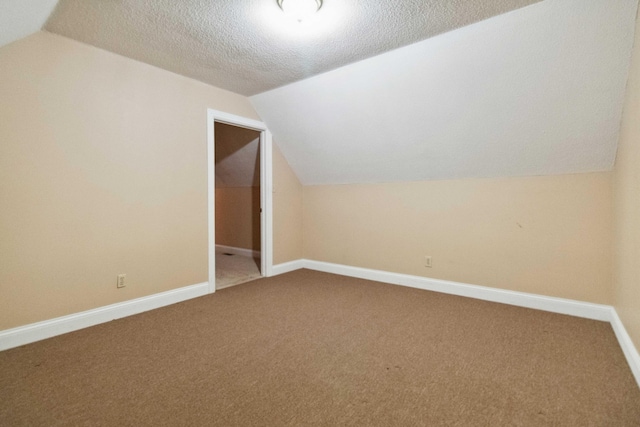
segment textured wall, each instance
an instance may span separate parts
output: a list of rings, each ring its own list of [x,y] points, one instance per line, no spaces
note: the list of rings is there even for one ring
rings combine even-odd
[[[260,187],[224,187],[216,188],[215,203],[215,232],[216,244],[259,251],[261,250],[260,217]]]
[[[304,256],[308,259],[448,280],[478,285],[607,304],[612,304],[611,264],[612,232],[611,173],[595,173],[562,176],[418,182],[408,183],[304,187]],[[433,268],[425,268],[423,259],[426,254],[433,257]]]
[[[615,242],[614,261],[615,303],[617,311],[636,346],[640,351],[640,122],[638,118],[640,114],[640,20],[636,25],[636,38],[628,81],[626,99],[614,175],[614,206]]]
[[[303,193],[302,186],[278,148],[274,142],[273,153],[273,222],[274,248],[273,261],[274,265],[303,258],[302,231],[302,215]]]
[[[207,171],[206,128],[207,107],[251,118],[258,119],[247,98],[58,36],[42,32],[0,49],[0,237],[0,330],[201,282],[207,281]],[[118,291],[115,285],[117,273],[126,273],[129,286]]]

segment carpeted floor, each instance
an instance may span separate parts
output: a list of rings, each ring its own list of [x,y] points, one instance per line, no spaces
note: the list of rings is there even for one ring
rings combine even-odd
[[[301,270],[273,278],[261,279],[192,300],[0,353],[0,426],[104,425],[109,426],[253,426],[507,426],[640,426],[640,393],[609,324],[571,317],[305,270]]]
[[[216,250],[216,289],[218,290],[250,281],[261,277],[260,266],[260,259],[234,254],[228,254],[220,250]]]

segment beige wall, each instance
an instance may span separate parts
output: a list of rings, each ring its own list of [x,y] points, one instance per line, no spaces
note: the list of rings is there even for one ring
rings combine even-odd
[[[640,20],[636,26],[636,37],[630,71],[618,150],[614,173],[614,226],[615,230],[614,245],[614,265],[615,307],[626,329],[637,347],[640,351],[640,119]]]
[[[216,188],[215,203],[216,244],[258,251],[261,251],[260,216],[260,187],[223,187]]]
[[[222,90],[52,34],[42,32],[0,49],[0,250],[0,330],[201,282],[207,281],[207,186],[206,107],[258,119],[247,98]],[[127,273],[128,287],[118,290],[115,286],[117,273]]]
[[[40,33],[0,49],[0,235],[0,330],[118,302],[207,280],[206,107],[258,119],[246,98],[55,35]],[[604,173],[561,176],[364,185],[303,187],[274,143],[274,177],[274,265],[304,257],[311,259],[609,304],[614,302],[612,279],[615,270],[616,307],[637,345],[640,340],[640,275],[636,261],[640,255],[640,178],[636,164],[640,162],[638,113],[639,65],[635,54],[615,175]],[[612,186],[615,190],[615,269],[612,265]],[[115,289],[116,274],[127,273],[128,288]],[[432,255],[434,268],[423,267],[423,255]],[[223,197],[248,200],[247,194]]]
[[[465,180],[363,185],[319,186],[304,187],[304,256],[309,259],[533,293],[607,304],[612,303],[611,266],[612,232],[611,178],[609,173],[540,177]],[[432,256],[433,268],[423,267],[424,255]]]
[[[303,200],[302,185],[275,144],[274,143],[273,154],[273,226],[274,244],[273,264],[275,265],[303,258],[302,229],[302,204]]]

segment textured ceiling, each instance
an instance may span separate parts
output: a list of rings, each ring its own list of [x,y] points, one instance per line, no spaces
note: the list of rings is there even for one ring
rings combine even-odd
[[[534,3],[540,0],[406,0],[371,1],[353,0],[325,0],[314,21],[306,25],[288,21],[274,0],[62,0],[45,26],[46,30],[178,73],[240,94],[251,95],[284,85],[356,61]]]
[[[610,170],[614,164],[634,30],[637,0],[546,0],[537,4],[276,89],[250,97],[252,104],[272,132],[276,141],[303,184],[379,182],[575,173]]]
[[[40,30],[48,18],[58,2],[58,0],[0,0],[0,47],[23,38]]]

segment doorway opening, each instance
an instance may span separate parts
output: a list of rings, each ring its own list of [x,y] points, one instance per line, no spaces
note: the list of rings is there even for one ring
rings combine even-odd
[[[223,123],[214,123],[215,185],[216,286],[217,290],[247,282],[261,277],[260,265],[261,249],[260,216],[260,154],[259,149],[260,131]]]
[[[271,220],[272,194],[271,134],[261,122],[208,109],[208,135],[209,263],[209,292],[271,275],[272,259],[272,224]]]

